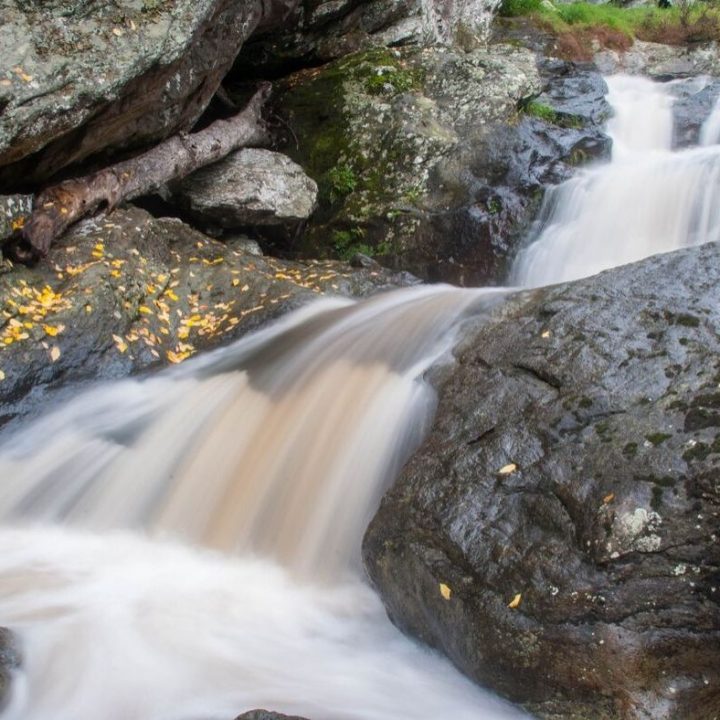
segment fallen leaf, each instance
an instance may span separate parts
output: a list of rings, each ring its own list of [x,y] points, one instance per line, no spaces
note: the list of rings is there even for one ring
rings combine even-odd
[[[450,587],[444,583],[440,583],[439,587],[440,593],[445,600],[450,600],[452,593],[452,591]]]
[[[141,313],[146,314],[152,314],[152,311],[146,306],[142,305],[138,307],[138,311]]]
[[[521,593],[517,593],[510,602],[507,607],[511,609],[515,609],[518,608],[521,603],[522,597]]]
[[[60,357],[61,356],[61,352],[58,346],[54,346],[50,351],[50,357],[52,361],[52,362],[56,362]]]
[[[62,325],[57,326],[47,325],[47,324],[42,326],[46,334],[52,337],[56,336],[64,330],[64,326]]]
[[[117,335],[113,334],[112,336],[116,346],[120,353],[125,353],[128,347],[127,343],[125,342],[123,338]]]
[[[551,334],[549,330],[547,330],[543,332],[542,331],[541,336],[542,338],[546,338],[550,337]]]
[[[6,376],[4,371],[0,370],[0,382],[4,380],[5,380]]]
[[[513,473],[517,470],[517,465],[514,463],[509,463],[501,468],[498,472],[499,475],[509,475]]]
[[[603,498],[603,504],[607,504],[613,501],[615,497],[615,493],[610,493]]]

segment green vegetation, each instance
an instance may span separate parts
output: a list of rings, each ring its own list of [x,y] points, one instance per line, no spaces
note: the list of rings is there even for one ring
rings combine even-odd
[[[679,0],[671,8],[660,8],[655,5],[626,8],[612,3],[597,5],[585,2],[555,5],[547,0],[503,0],[499,15],[509,18],[523,16],[531,17],[544,27],[554,32],[561,39],[560,50],[579,59],[588,53],[593,41],[618,49],[625,49],[634,38],[644,40],[672,44],[681,44],[695,41],[720,39],[720,6],[716,0],[706,0],[694,2]]]
[[[582,118],[574,115],[558,112],[550,106],[532,99],[521,108],[525,114],[542,120],[546,122],[567,128],[581,128],[583,124]]]
[[[334,250],[342,260],[348,260],[358,253],[371,257],[387,255],[391,252],[391,247],[389,242],[383,241],[375,246],[370,245],[365,240],[366,232],[363,228],[358,227],[348,230],[335,230],[332,235]]]
[[[346,163],[342,163],[335,166],[328,171],[327,176],[327,182],[329,198],[332,203],[356,190],[358,179],[352,167]]]

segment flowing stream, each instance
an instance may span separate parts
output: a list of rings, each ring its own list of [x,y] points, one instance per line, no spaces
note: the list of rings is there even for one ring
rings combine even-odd
[[[449,352],[465,317],[481,314],[502,300],[505,290],[463,290],[439,286],[392,292],[361,303],[325,299],[298,311],[253,336],[150,378],[97,386],[2,440],[0,457],[0,624],[11,628],[21,642],[23,658],[4,720],[228,720],[244,710],[265,707],[321,720],[439,720],[496,720],[525,717],[521,712],[475,686],[440,657],[399,634],[387,620],[380,601],[364,581],[358,555],[362,535],[382,493],[424,434],[434,408],[434,396],[422,375]],[[615,141],[612,162],[585,171],[548,194],[533,242],[520,254],[513,275],[518,284],[537,285],[573,278],[676,247],[717,239],[719,206],[712,196],[717,191],[720,148],[711,146],[673,153],[671,105],[665,88],[640,79],[617,77],[609,80],[614,116],[607,127]]]

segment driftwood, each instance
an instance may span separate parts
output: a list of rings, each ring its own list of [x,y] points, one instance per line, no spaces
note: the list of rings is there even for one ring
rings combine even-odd
[[[268,143],[268,134],[262,116],[263,106],[270,93],[270,85],[264,82],[241,112],[228,120],[219,120],[197,133],[176,135],[140,155],[87,176],[67,180],[46,189],[35,198],[32,214],[25,224],[21,235],[4,248],[4,253],[19,262],[31,263],[46,256],[53,242],[71,225],[106,204],[109,212],[122,202],[154,192],[170,181],[180,179],[206,165],[216,162],[240,147],[262,145]]]

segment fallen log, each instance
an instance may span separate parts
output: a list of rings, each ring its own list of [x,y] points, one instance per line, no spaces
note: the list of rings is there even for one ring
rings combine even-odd
[[[243,110],[230,119],[217,121],[201,131],[191,134],[177,134],[142,154],[87,176],[69,179],[46,189],[35,197],[32,213],[19,235],[11,239],[3,249],[3,254],[18,262],[32,263],[46,256],[53,242],[71,225],[106,204],[109,212],[121,203],[156,191],[169,182],[183,178],[201,167],[214,163],[241,147],[266,145],[270,137],[261,113],[271,90],[270,83],[263,83]]]

